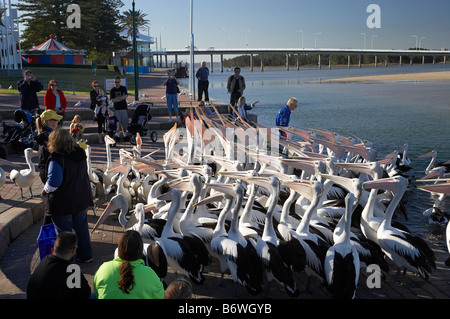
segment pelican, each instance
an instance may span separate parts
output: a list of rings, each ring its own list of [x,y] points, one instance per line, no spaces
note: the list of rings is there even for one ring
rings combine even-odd
[[[350,192],[345,198],[345,202],[346,206],[343,218],[345,225],[342,236],[335,242],[333,246],[328,249],[324,264],[326,280],[327,280],[328,288],[334,298],[339,299],[354,299],[358,283],[360,271],[360,262],[358,253],[351,243],[350,238],[351,215],[353,209],[354,195]]]
[[[305,270],[308,276],[308,283],[307,288],[308,290],[311,276],[316,276],[321,282],[325,281],[323,264],[325,259],[325,256],[329,246],[323,238],[310,232],[309,225],[312,215],[316,213],[320,198],[323,194],[323,184],[317,181],[303,181],[297,180],[295,181],[282,181],[283,184],[288,187],[293,189],[300,194],[306,197],[310,200],[310,204],[304,214],[303,218],[295,231],[291,231],[291,235],[299,241],[305,250],[306,256],[306,266]]]
[[[211,241],[211,246],[213,251],[213,255],[218,256],[221,267],[222,277],[227,268],[229,269],[234,282],[243,285],[251,295],[257,295],[261,293],[263,280],[262,269],[260,261],[252,244],[247,242],[238,231],[237,226],[238,215],[242,204],[244,190],[240,183],[230,184],[217,183],[209,185],[214,189],[225,194],[226,203],[219,216],[219,220],[213,233],[213,238]],[[233,197],[237,198],[235,204],[231,211],[232,217],[232,222],[228,234],[225,229],[225,220],[232,202]],[[237,286],[235,286],[235,295],[237,291]]]
[[[431,171],[432,169],[437,167],[444,166],[445,168],[445,173],[449,173],[450,171],[450,161],[442,162],[437,163],[437,151],[435,150],[433,150],[429,152],[419,156],[419,158],[431,157],[431,161],[430,162],[425,170],[425,175],[428,175]]]
[[[4,185],[5,184],[7,179],[6,174],[2,167],[0,166],[0,187]],[[10,166],[19,168],[20,166],[16,164],[6,160],[0,158],[0,165],[4,166]],[[0,201],[2,199],[1,195],[0,197]]]
[[[181,192],[177,189],[172,189],[171,191],[173,199],[169,211],[167,221],[160,237],[156,238],[156,240],[163,248],[168,264],[176,272],[180,272],[189,277],[195,284],[200,285],[204,282],[205,278],[200,270],[200,264],[190,244],[186,240],[184,236],[174,232],[173,224],[174,224],[176,215],[180,208]]]
[[[419,189],[429,192],[434,193],[446,194],[450,194],[450,179],[446,179],[445,182],[438,183],[438,184],[419,186]],[[447,248],[450,255],[450,223],[447,223],[446,232],[446,240]],[[446,259],[445,264],[446,266],[450,267],[450,256]]]
[[[40,174],[35,170],[35,166],[31,159],[36,156],[38,156],[38,152],[34,151],[31,147],[24,150],[25,158],[29,168],[27,169],[23,169],[19,171],[14,169],[10,173],[10,180],[14,182],[20,189],[21,195],[21,199],[24,199],[23,194],[23,188],[29,188],[30,194],[30,198],[34,197],[33,196],[32,191],[32,186],[36,178]]]
[[[424,279],[428,279],[429,275],[432,271],[432,268],[436,269],[435,258],[434,252],[430,248],[424,240],[410,233],[403,231],[391,226],[391,222],[396,206],[400,201],[408,185],[408,180],[401,176],[393,177],[364,183],[364,188],[373,189],[388,189],[394,192],[394,196],[385,213],[385,217],[378,228],[377,233],[378,243],[387,256],[395,263],[398,268],[397,276],[400,272],[401,268],[404,268],[418,274]]]
[[[255,177],[246,179],[250,182],[257,183],[266,188],[271,194],[269,199],[264,228],[262,236],[258,238],[256,248],[258,254],[263,264],[268,282],[268,288],[271,281],[274,279],[284,288],[289,296],[294,297],[298,296],[299,290],[295,281],[290,267],[285,262],[279,247],[280,243],[275,232],[273,224],[273,212],[278,201],[280,190],[280,182],[278,178],[273,176],[267,182],[267,178]]]

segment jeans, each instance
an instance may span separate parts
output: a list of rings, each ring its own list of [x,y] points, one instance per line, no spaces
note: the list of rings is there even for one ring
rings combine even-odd
[[[77,236],[78,242],[78,246],[76,254],[76,258],[80,259],[82,261],[88,260],[92,258],[92,250],[90,236],[87,219],[87,212],[86,210],[79,213],[71,215],[52,216],[51,218],[56,227],[58,232],[67,231],[72,232],[73,229]]]
[[[178,112],[178,107],[177,94],[170,94],[166,93],[166,98],[168,110],[169,114],[172,114],[173,111],[176,115]]]
[[[208,93],[209,81],[203,81],[199,80],[198,83],[198,101],[201,101],[202,99],[203,93],[204,91],[205,98],[205,102],[209,102],[209,95]]]

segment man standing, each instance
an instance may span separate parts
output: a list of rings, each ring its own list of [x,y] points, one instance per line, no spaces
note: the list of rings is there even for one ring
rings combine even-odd
[[[241,71],[240,67],[235,67],[234,71],[234,75],[232,75],[228,78],[227,87],[228,93],[230,93],[231,94],[230,99],[230,103],[233,107],[235,106],[238,99],[242,96],[245,89],[246,88],[245,81],[244,77],[240,75],[240,71]]]
[[[206,66],[206,62],[202,60],[201,65],[201,67],[197,70],[196,77],[198,80],[198,101],[202,101],[203,92],[205,95],[205,104],[209,105],[209,92],[208,94],[209,83],[208,78],[209,74],[209,70]]]
[[[285,127],[289,126],[291,111],[295,110],[296,109],[298,105],[298,101],[295,97],[291,97],[287,102],[285,106],[279,110],[276,116],[275,122],[275,126],[281,127]],[[285,140],[287,136],[285,132],[281,130],[280,131],[280,139]],[[282,153],[286,152],[286,156],[287,154],[287,149],[286,149],[281,145],[279,145],[279,149],[281,153]]]
[[[17,83],[17,87],[19,92],[19,96],[20,106],[22,110],[32,113],[35,109],[39,108],[39,102],[36,93],[42,90],[43,86],[34,76],[32,70],[26,70],[24,73],[24,79],[19,80]]]
[[[119,127],[122,131],[124,141],[129,141],[129,136],[127,136],[128,120],[128,111],[127,104],[126,100],[128,95],[126,87],[121,85],[121,80],[118,76],[114,78],[114,87],[110,91],[110,100],[114,103],[115,115],[119,122]],[[120,141],[120,132],[116,132],[116,141]]]

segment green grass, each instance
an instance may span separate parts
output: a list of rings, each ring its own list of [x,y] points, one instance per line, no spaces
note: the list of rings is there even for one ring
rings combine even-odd
[[[62,81],[70,81],[74,82],[76,94],[88,94],[93,88],[89,85],[95,80],[99,81],[100,87],[104,87],[104,79],[111,79],[121,74],[117,72],[104,69],[98,69],[95,77],[91,69],[64,68],[38,67],[34,68],[30,67],[37,79],[42,82],[51,80]],[[0,90],[0,94],[18,94],[16,83],[23,77],[11,77],[0,75],[0,83],[2,87]],[[126,75],[129,94],[134,94],[134,74]],[[39,93],[44,94],[47,88],[45,86],[44,90]],[[8,88],[11,84],[13,88],[10,91]],[[72,91],[63,91],[72,94]]]

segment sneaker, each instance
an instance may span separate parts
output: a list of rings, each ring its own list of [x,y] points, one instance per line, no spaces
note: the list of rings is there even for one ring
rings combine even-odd
[[[210,103],[211,102],[207,101],[206,100],[205,105],[210,105]]]

